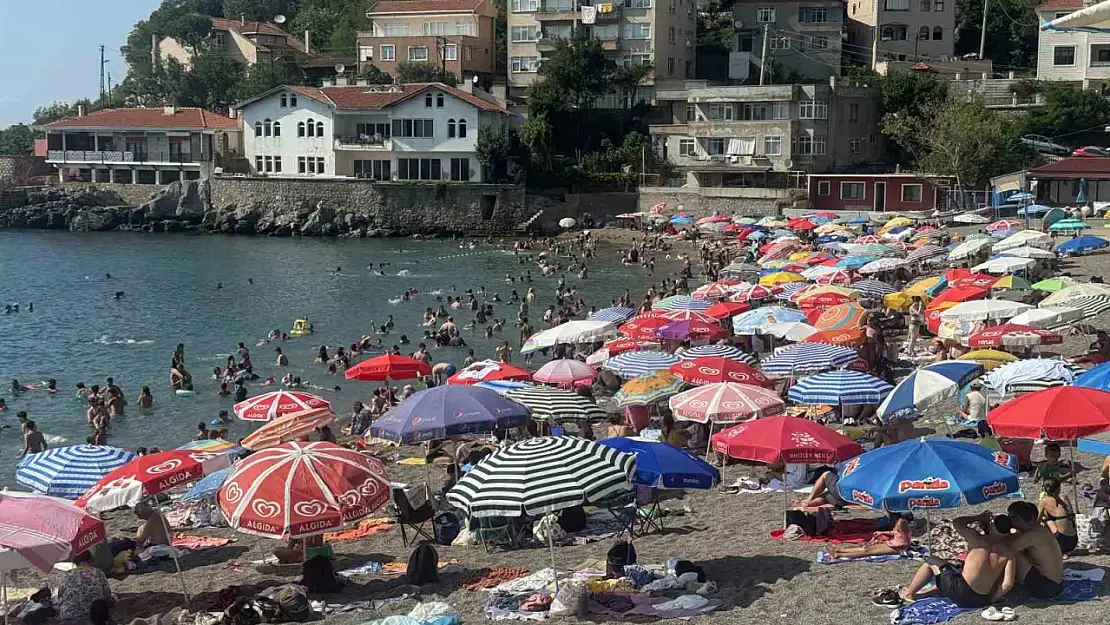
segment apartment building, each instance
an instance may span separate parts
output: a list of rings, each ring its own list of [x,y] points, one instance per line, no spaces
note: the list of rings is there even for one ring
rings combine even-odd
[[[366,14],[371,23],[369,31],[358,33],[358,67],[372,64],[389,74],[394,74],[400,63],[427,63],[447,69],[461,81],[470,81],[477,75],[481,82],[488,81],[494,70],[496,9],[490,0],[386,0],[376,3]]]
[[[669,115],[670,123],[649,126],[657,153],[685,174],[688,186],[721,186],[744,185],[755,175],[776,172],[822,173],[846,170],[879,160],[882,148],[879,130],[880,94],[878,89],[837,83],[835,78],[825,84],[750,86],[707,86],[656,92],[657,105]]]
[[[1105,81],[1110,80],[1110,33],[1082,30],[1038,30],[1037,76],[1038,80],[1052,80],[1073,82],[1084,87],[1099,86]],[[1071,13],[1084,7],[1083,0],[1049,0],[1035,8],[1041,26],[1055,19]]]
[[[252,65],[259,62],[265,62],[289,53],[300,55],[308,54],[305,42],[298,39],[275,24],[264,22],[216,18],[212,18],[211,44],[213,51],[221,53],[244,65]],[[194,51],[181,42],[166,36],[158,44],[159,51],[163,58],[174,58],[186,67],[190,66]]]
[[[627,65],[651,64],[655,71],[650,83],[657,79],[694,78],[697,17],[696,0],[622,0],[602,2],[594,0],[507,0],[509,5],[508,82],[512,95],[521,96],[536,79],[538,70],[545,54],[553,49],[555,39],[583,35],[597,39],[616,62]]]
[[[847,60],[874,68],[879,61],[908,61],[912,62],[950,60],[954,56],[955,12],[955,0],[846,0],[847,11],[845,53]]]
[[[736,32],[729,58],[729,79],[758,84],[763,63],[762,54],[764,36],[768,39],[769,71],[781,79],[774,82],[800,77],[806,80],[822,80],[840,76],[842,59],[842,33],[844,26],[845,3],[839,0],[790,1],[738,0],[733,6],[734,24]]]

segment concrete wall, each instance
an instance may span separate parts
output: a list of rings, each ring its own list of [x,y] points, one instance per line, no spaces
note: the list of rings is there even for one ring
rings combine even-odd
[[[692,188],[640,187],[638,198],[638,211],[648,211],[659,202],[666,202],[668,211],[676,211],[681,204],[682,210],[689,211],[699,216],[708,216],[715,212],[720,214],[769,215],[780,213],[783,206],[791,206],[790,189],[752,188]]]
[[[73,190],[94,189],[116,194],[125,204],[137,206],[150,200],[151,196],[157,194],[165,188],[163,185],[149,184],[90,183],[86,182],[72,182],[61,185],[64,189]]]
[[[47,175],[53,172],[53,168],[46,164],[42,157],[18,155],[4,156],[0,155],[0,186],[14,186],[26,184],[30,177]]]

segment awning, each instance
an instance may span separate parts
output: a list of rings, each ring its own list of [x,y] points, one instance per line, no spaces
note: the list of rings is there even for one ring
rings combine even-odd
[[[1110,32],[1110,0],[1102,2],[1083,8],[1041,25],[1041,30],[1048,31],[1075,31],[1098,32]]]

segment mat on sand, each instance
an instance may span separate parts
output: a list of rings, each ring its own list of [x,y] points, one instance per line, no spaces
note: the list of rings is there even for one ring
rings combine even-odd
[[[871,539],[878,528],[877,519],[852,519],[836,521],[828,533],[821,536],[805,536],[799,539],[804,541],[834,543],[864,543]],[[769,533],[772,539],[783,540],[784,530],[778,529]]]

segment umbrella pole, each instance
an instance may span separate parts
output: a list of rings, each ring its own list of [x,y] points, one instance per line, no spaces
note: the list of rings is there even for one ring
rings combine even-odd
[[[7,598],[7,579],[6,572],[0,571],[0,595],[2,595],[2,604],[4,612],[4,621],[5,625],[8,625],[9,621],[9,608]]]
[[[783,528],[785,532],[787,526],[786,521],[786,514],[789,509],[789,492],[786,487],[785,478],[785,471],[784,473],[784,478],[782,482],[783,494],[784,492],[783,499],[784,506],[783,511]]]
[[[182,587],[183,594],[187,604],[191,599],[188,590],[183,572],[180,566],[180,562],[173,544],[173,534],[164,515],[159,514],[165,530],[170,540],[170,547],[171,555],[173,559],[176,571]]]
[[[553,533],[549,528],[548,533],[548,539],[550,556],[553,573],[555,588],[555,594],[558,595],[558,574],[555,561],[555,554],[553,542]]]
[[[1073,486],[1073,506],[1075,506],[1075,512],[1078,512],[1079,505],[1078,492],[1078,479],[1074,454],[1077,443],[1077,439],[1069,448],[1069,455],[1071,466],[1071,479]]]
[[[711,441],[713,433],[713,423],[710,419],[708,422],[707,448],[706,451],[706,461],[709,462],[709,457],[711,450]]]

